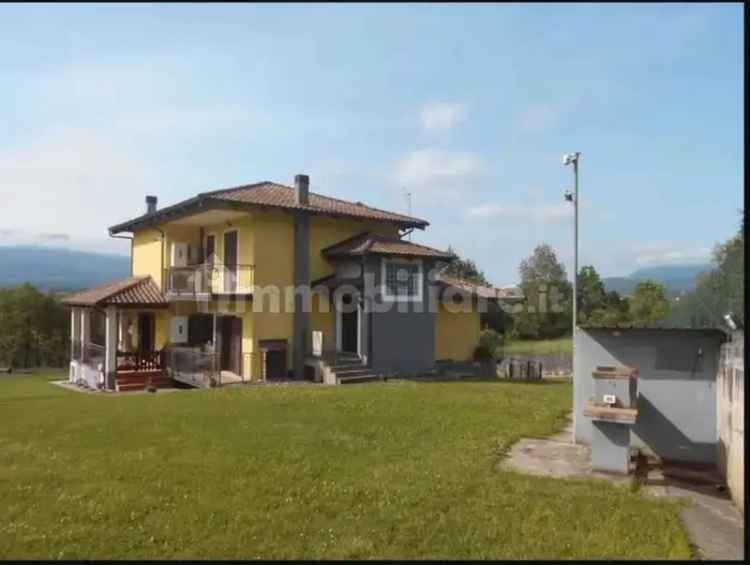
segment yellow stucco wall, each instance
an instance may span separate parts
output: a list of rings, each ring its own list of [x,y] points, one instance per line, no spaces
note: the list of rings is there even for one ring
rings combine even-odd
[[[162,276],[162,242],[161,235],[157,230],[151,229],[143,229],[135,232],[133,237],[132,254],[132,275],[151,275],[155,282],[161,286]]]
[[[471,312],[452,312],[446,309],[441,302],[436,317],[435,348],[436,359],[451,359],[457,361],[471,360],[475,347],[479,344],[480,330],[480,315],[477,309],[473,307]]]
[[[333,351],[336,347],[335,322],[334,313],[332,305],[325,295],[314,293],[312,297],[312,311],[310,315],[310,334],[308,346],[309,350],[312,350],[312,331],[323,331],[323,351]]]
[[[350,219],[321,216],[312,216],[310,224],[310,280],[312,281],[331,274],[333,270],[331,265],[321,254],[322,249],[336,243],[363,232],[368,231],[384,235],[398,236],[398,227],[392,224],[384,223],[359,221]]]
[[[161,350],[166,345],[169,340],[169,336],[170,330],[169,325],[170,315],[167,310],[158,310],[155,314],[155,327],[154,346],[156,350]]]
[[[215,251],[219,261],[223,256],[223,238],[226,231],[237,229],[238,235],[240,265],[254,265],[253,271],[240,269],[240,286],[255,286],[257,292],[259,288],[275,285],[280,287],[282,303],[285,288],[293,285],[294,247],[294,215],[278,211],[252,211],[240,218],[225,222],[203,226],[204,235],[213,234],[215,238]],[[221,305],[221,301],[213,301],[206,307],[209,312],[241,316],[243,320],[242,354],[259,352],[258,341],[266,339],[286,339],[288,343],[287,366],[291,368],[293,361],[293,303],[279,311],[273,307],[272,301],[257,299],[242,306],[236,304],[228,308]],[[170,265],[171,243],[175,241],[201,245],[199,225],[166,224],[158,226],[164,233],[163,247],[161,232],[150,227],[136,232],[133,241],[133,275],[149,274],[161,287],[162,283],[162,270]],[[310,281],[333,273],[333,267],[320,253],[321,249],[365,231],[398,236],[398,227],[392,224],[319,216],[310,216]],[[313,308],[310,318],[310,330],[319,330],[324,332],[324,349],[335,349],[334,312],[316,295],[313,299]],[[160,349],[169,340],[169,318],[173,315],[187,315],[198,310],[193,303],[177,302],[157,315],[156,344]],[[252,356],[245,355],[243,360],[245,376],[255,376],[260,369],[258,355]]]

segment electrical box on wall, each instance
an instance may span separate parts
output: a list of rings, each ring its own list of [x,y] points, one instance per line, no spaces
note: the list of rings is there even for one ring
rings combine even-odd
[[[170,321],[170,343],[187,343],[188,337],[187,333],[188,331],[188,320],[187,316],[173,316]]]
[[[171,252],[170,267],[184,267],[188,265],[189,255],[189,244],[184,242],[173,242],[171,246]]]

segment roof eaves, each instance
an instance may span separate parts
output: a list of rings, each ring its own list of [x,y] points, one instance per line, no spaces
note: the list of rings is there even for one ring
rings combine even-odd
[[[204,199],[199,195],[158,210],[150,214],[145,214],[135,218],[110,227],[109,234],[116,234],[125,231],[131,231],[135,228],[157,223],[171,216],[183,213],[188,209],[192,208],[197,204],[201,204]]]

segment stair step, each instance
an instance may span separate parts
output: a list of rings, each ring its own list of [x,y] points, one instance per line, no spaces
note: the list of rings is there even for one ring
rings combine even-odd
[[[148,382],[144,381],[128,380],[124,381],[121,379],[117,379],[117,387],[119,391],[126,391],[145,390]],[[167,378],[152,379],[152,384],[157,388],[165,388],[173,386],[173,380]]]
[[[371,368],[359,365],[359,367],[342,370],[338,370],[334,371],[337,377],[343,378],[344,377],[351,377],[363,375],[368,375],[373,374]]]
[[[327,364],[334,366],[346,365],[359,364],[363,364],[363,360],[359,358],[344,359],[338,358],[340,359],[330,360]]]
[[[347,384],[357,384],[378,381],[382,378],[372,373],[364,374],[355,376],[337,377],[338,383],[342,385]]]
[[[357,363],[342,364],[329,366],[330,369],[335,372],[360,369],[367,367],[363,363],[359,362]]]

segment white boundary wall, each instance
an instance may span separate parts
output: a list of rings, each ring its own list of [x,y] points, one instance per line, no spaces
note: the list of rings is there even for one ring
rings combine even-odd
[[[744,332],[735,332],[731,340],[722,346],[717,382],[717,411],[719,438],[718,465],[728,485],[733,500],[744,516]]]

